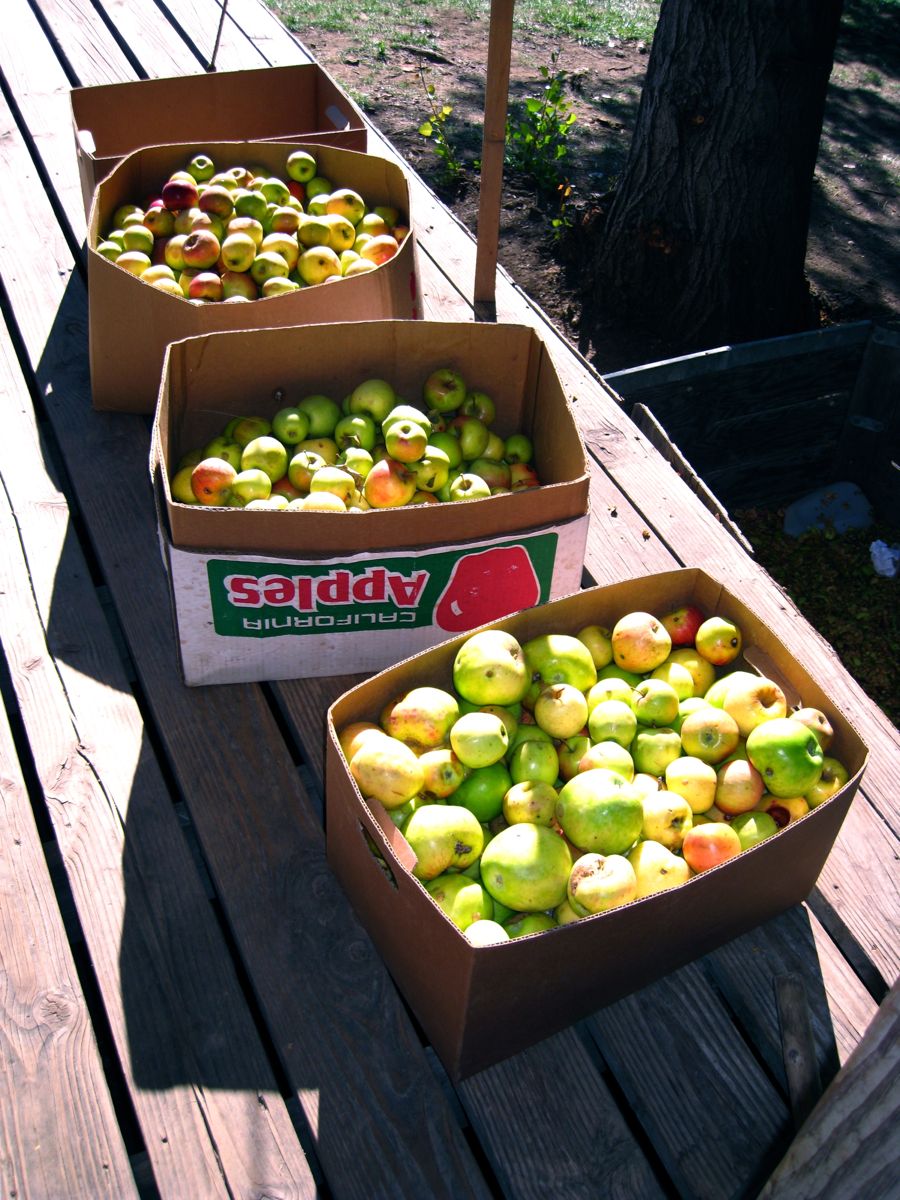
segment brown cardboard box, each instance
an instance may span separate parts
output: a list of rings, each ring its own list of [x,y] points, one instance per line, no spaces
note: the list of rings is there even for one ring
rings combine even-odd
[[[376,321],[216,334],[173,343],[166,356],[154,428],[152,462],[184,676],[188,684],[333,674],[338,660],[359,671],[376,670],[453,632],[577,589],[581,581],[588,522],[588,475],[584,447],[548,350],[535,332],[526,326],[443,322]],[[533,436],[540,488],[478,500],[353,513],[281,512],[202,508],[173,501],[169,480],[180,455],[219,434],[232,415],[255,413],[269,418],[281,405],[321,391],[339,400],[366,378],[383,377],[410,403],[420,403],[423,381],[434,368],[456,367],[471,387],[489,392],[498,408],[493,428],[505,437],[521,428]],[[393,581],[394,593],[382,595],[384,580]]]
[[[733,618],[743,631],[750,659],[806,704],[823,709],[836,728],[831,752],[847,765],[852,778],[838,794],[768,840],[674,889],[574,923],[495,946],[473,948],[412,875],[412,850],[380,805],[365,803],[351,776],[336,739],[339,731],[355,720],[376,720],[385,702],[414,685],[452,686],[452,664],[463,635],[406,660],[345,693],[329,708],[326,771],[327,856],[358,914],[453,1079],[462,1079],[528,1046],[653,981],[805,899],[815,883],[859,785],[868,754],[865,745],[820,686],[767,627],[719,582],[699,569],[683,569],[585,591],[494,623],[522,640],[549,631],[573,633],[590,622],[611,626],[619,616],[636,609],[662,613],[686,601]]]
[[[77,153],[86,216],[96,188],[125,155],[147,146],[192,141],[259,140],[327,144],[361,152],[367,151],[367,129],[360,110],[326,71],[316,64],[305,64],[81,87],[71,90],[71,104]]]
[[[390,318],[411,319],[418,317],[418,278],[414,230],[404,240],[396,256],[368,274],[244,304],[218,303],[198,305],[163,293],[104,258],[94,249],[119,206],[155,193],[173,170],[179,168],[200,148],[223,167],[249,161],[283,176],[286,156],[299,145],[288,142],[209,142],[144,148],[127,156],[96,189],[88,230],[88,276],[90,359],[93,406],[100,410],[153,413],[159,390],[166,345],[184,338],[223,331]],[[410,217],[409,191],[403,170],[382,157],[320,145],[306,146],[316,157],[321,175],[358,191],[369,205],[391,205]]]

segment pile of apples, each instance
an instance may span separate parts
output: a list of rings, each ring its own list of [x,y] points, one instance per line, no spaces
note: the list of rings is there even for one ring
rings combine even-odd
[[[318,511],[354,512],[482,498],[538,486],[541,482],[532,462],[534,447],[528,435],[520,431],[503,438],[492,428],[497,405],[486,392],[470,388],[459,371],[449,366],[430,371],[422,387],[422,406],[405,402],[386,379],[370,378],[359,383],[340,403],[323,393],[304,396],[295,405],[281,406],[271,419],[260,416],[234,417],[211,442],[188,451],[178,462],[169,482],[172,495],[177,502],[210,506]]]
[[[209,155],[199,153],[162,183],[159,194],[143,202],[120,205],[96,249],[102,256],[169,295],[199,303],[242,302],[292,293],[302,288],[367,273],[393,258],[410,230],[394,206],[369,205],[358,192],[320,176],[314,155],[297,149],[287,156],[283,176],[272,176],[266,168],[240,164],[218,170]]]
[[[365,799],[383,805],[417,856],[413,871],[445,914],[475,944],[489,944],[563,925],[684,883],[769,838],[835,794],[848,780],[847,767],[828,753],[834,732],[825,713],[811,706],[790,710],[779,683],[735,664],[743,648],[743,635],[735,622],[687,603],[660,617],[641,611],[626,612],[611,629],[592,624],[575,633],[549,632],[522,642],[499,628],[477,631],[461,644],[453,662],[452,687],[414,686],[391,700],[378,715],[337,731],[348,769]]]

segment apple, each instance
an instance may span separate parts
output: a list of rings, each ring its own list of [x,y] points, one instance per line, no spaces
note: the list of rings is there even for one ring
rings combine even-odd
[[[373,211],[370,211],[365,213],[361,219],[356,223],[355,228],[356,233],[360,233],[367,234],[371,236],[377,236],[391,233],[391,228],[381,215]]]
[[[707,763],[716,764],[721,762],[735,751],[740,741],[740,732],[736,720],[724,710],[708,704],[696,709],[688,714],[681,723],[680,736],[684,752]]]
[[[174,285],[177,289],[179,295],[182,295],[181,290],[175,278],[175,273],[170,267],[163,263],[155,263],[146,269],[142,276],[143,281],[154,284],[162,280],[166,280]]]
[[[694,676],[686,665],[672,660],[670,655],[665,662],[651,672],[649,678],[655,680],[659,680],[667,684],[674,692],[679,702],[694,697]]]
[[[183,257],[186,266],[202,271],[209,270],[215,266],[220,256],[221,248],[219,240],[212,231],[205,229],[196,229],[188,234],[182,248]]]
[[[696,604],[686,603],[675,608],[663,615],[660,619],[669,634],[674,647],[693,646],[697,630],[706,618],[706,614]]]
[[[633,866],[627,858],[619,854],[603,855],[590,851],[576,859],[572,866],[567,886],[567,897],[574,912],[581,917],[607,911],[627,903],[637,897],[637,879]]]
[[[193,155],[187,164],[186,171],[199,183],[203,183],[211,179],[215,172],[215,168],[213,160],[206,153],[198,153]]]
[[[535,636],[523,643],[522,647],[527,668],[532,678],[542,686],[557,683],[568,683],[585,693],[597,682],[597,672],[589,650],[582,641],[572,635],[564,633],[548,633]]]
[[[415,463],[422,457],[428,444],[428,433],[422,425],[414,421],[399,420],[391,422],[384,433],[384,441],[388,454],[398,462]]]
[[[644,814],[641,835],[642,839],[656,841],[673,851],[679,849],[688,830],[692,827],[693,813],[692,806],[686,798],[673,791],[665,789],[658,789],[642,795],[641,800]]]
[[[270,278],[287,278],[290,272],[290,266],[282,254],[272,250],[262,251],[260,248],[250,267],[250,275],[254,282],[260,287]]]
[[[588,715],[588,728],[590,736],[595,742],[614,741],[627,748],[632,742],[637,731],[638,720],[630,703],[620,699],[611,698],[594,705]]]
[[[271,495],[272,482],[268,475],[259,468],[254,467],[240,470],[236,475],[231,488],[232,495],[242,500],[245,504],[254,499],[266,499]]]
[[[775,681],[761,676],[750,676],[740,673],[727,689],[723,702],[722,708],[736,719],[741,737],[746,738],[750,731],[764,721],[777,717],[784,717],[787,713],[787,702],[784,692]]]
[[[566,842],[555,832],[546,826],[522,822],[511,825],[497,833],[484,848],[481,858],[482,882],[492,897],[515,912],[541,912],[554,908],[566,898],[566,889],[572,865],[572,857]]]
[[[473,634],[462,643],[456,653],[452,669],[453,684],[456,691],[463,699],[478,706],[491,704],[506,705],[520,702],[528,688],[530,680],[523,649],[514,636],[500,629],[486,629]]]
[[[544,780],[524,780],[509,786],[502,799],[502,813],[509,825],[521,823],[531,823],[550,827],[554,819],[558,793],[552,785]]]
[[[510,484],[510,468],[507,464],[482,456],[476,458],[468,463],[468,472],[482,478],[488,485],[493,493],[496,488],[508,489]]]
[[[403,403],[396,403],[381,422],[382,433],[386,434],[395,423],[411,423],[419,425],[427,434],[431,434],[433,427],[430,417],[417,407]]]
[[[309,495],[329,492],[341,499],[345,504],[349,504],[356,487],[356,482],[351,474],[336,465],[327,464],[314,473],[310,481]]]
[[[215,271],[200,271],[190,279],[188,290],[188,298],[195,300],[201,300],[209,302],[217,302],[223,299],[223,286],[221,278]]]
[[[415,475],[403,464],[386,458],[374,463],[363,484],[363,494],[366,500],[372,507],[381,509],[398,507],[409,503],[416,490]]]
[[[151,257],[154,245],[154,235],[144,224],[128,226],[123,233],[124,246],[126,251],[139,251]]]
[[[386,736],[381,726],[370,720],[359,720],[349,724],[338,732],[338,741],[345,758],[348,764],[354,753],[366,739],[379,735]]]
[[[596,623],[585,626],[575,634],[589,648],[595,667],[599,669],[609,664],[612,660],[612,646],[609,629]]]
[[[762,777],[757,769],[747,760],[740,758],[732,758],[720,765],[716,772],[715,805],[726,817],[748,812],[756,808],[765,790]]]
[[[496,406],[492,397],[483,391],[476,389],[468,389],[459,407],[459,412],[464,415],[476,417],[486,425],[491,425],[496,417]]]
[[[449,459],[444,451],[428,442],[420,459],[411,466],[416,478],[417,488],[433,494],[449,482],[450,467]]]
[[[649,678],[642,681],[634,690],[632,700],[633,710],[639,724],[659,727],[669,726],[678,715],[679,697],[671,685],[660,679]]]
[[[348,406],[350,414],[359,413],[368,415],[376,424],[380,424],[395,406],[396,395],[391,384],[385,380],[378,378],[371,378],[363,381],[354,388],[349,397]]]
[[[112,262],[116,261],[123,251],[123,246],[111,240],[104,240],[99,243],[96,249],[101,256]]]
[[[682,855],[692,871],[699,873],[724,863],[741,852],[742,846],[738,834],[728,823],[719,821],[708,821],[692,827],[687,833],[682,844]]]
[[[477,710],[460,715],[449,730],[449,738],[452,749],[463,764],[471,768],[484,767],[497,762],[505,756],[509,743],[509,736],[506,724],[495,714]]]
[[[324,218],[307,214],[305,217],[301,218],[296,234],[298,245],[308,248],[328,246],[330,230],[328,222]]]
[[[372,453],[359,446],[349,446],[339,454],[338,463],[344,466],[363,481],[374,463]]]
[[[308,413],[295,406],[285,406],[277,411],[272,418],[271,423],[272,432],[287,448],[296,445],[308,438],[310,429],[310,419]]]
[[[594,742],[586,748],[578,763],[578,774],[600,767],[612,770],[621,775],[626,781],[631,782],[635,774],[634,760],[629,749],[624,747],[618,742],[611,740]]]
[[[826,754],[823,758],[822,771],[818,781],[805,793],[805,798],[810,808],[816,808],[837,793],[849,780],[849,772],[840,760]]]
[[[288,473],[288,456],[286,448],[277,438],[267,433],[249,440],[244,447],[241,459],[241,469],[246,470],[255,467],[265,472],[273,484]]]
[[[608,768],[598,767],[580,773],[565,783],[559,793],[556,811],[556,819],[569,841],[582,850],[605,854],[623,853],[629,849],[640,835],[643,819],[642,801],[636,789],[622,775]]]
[[[515,742],[507,757],[511,779],[515,783],[526,781],[543,781],[554,785],[559,777],[559,755],[555,745],[548,735],[548,740],[533,738],[529,738]]]
[[[375,447],[377,436],[377,430],[374,420],[368,415],[360,413],[342,416],[333,427],[332,435],[340,450],[342,451],[352,446],[357,446],[371,452]]]
[[[536,723],[553,737],[562,740],[573,736],[583,729],[587,722],[588,716],[587,702],[583,691],[570,684],[564,683],[554,683],[544,688],[536,699],[533,711]]]
[[[307,150],[293,150],[288,156],[285,165],[286,172],[290,179],[302,183],[307,183],[317,175],[317,161]]]
[[[243,272],[225,270],[221,276],[223,301],[243,300],[250,301],[258,298],[258,290],[257,286],[249,275]]]
[[[479,476],[465,471],[449,481],[449,499],[454,502],[475,499],[485,499],[491,497],[491,489],[487,482]]]
[[[354,227],[362,219],[366,212],[365,202],[359,193],[348,187],[342,187],[331,192],[326,202],[326,212],[330,214],[336,214],[346,219]]]
[[[501,924],[491,919],[482,919],[472,923],[464,931],[464,935],[469,943],[475,947],[485,947],[509,941],[510,935]]]
[[[611,635],[614,663],[623,669],[641,674],[651,672],[667,658],[672,649],[671,639],[667,631],[654,615],[641,611],[634,611],[623,616],[615,623]]]
[[[186,174],[181,177],[172,177],[163,185],[161,196],[165,207],[171,211],[176,212],[197,206],[199,195],[196,181]],[[119,225],[120,221],[116,220],[114,224]]]
[[[288,477],[292,485],[301,493],[308,493],[311,480],[314,473],[326,464],[322,456],[310,450],[299,450],[290,460],[288,467]]]
[[[205,445],[201,457],[206,458],[214,457],[221,458],[230,463],[236,470],[240,468],[243,447],[231,438],[222,435],[213,439]]]
[[[824,755],[815,733],[806,725],[792,717],[770,719],[755,727],[745,740],[748,759],[762,776],[766,790],[773,795],[781,798],[803,796],[819,781],[823,769]]]
[[[296,245],[296,234],[303,218],[303,214],[293,207],[287,206],[275,206],[267,215],[265,226],[269,234],[280,234],[292,237]]]
[[[715,666],[724,666],[735,660],[740,653],[742,646],[742,632],[735,623],[720,615],[713,615],[701,623],[695,635],[695,649],[700,655]]]
[[[789,797],[781,798],[765,793],[759,803],[758,811],[769,814],[775,821],[776,825],[781,828],[807,814],[811,809],[805,797]]]
[[[514,785],[506,764],[501,758],[492,763],[470,769],[466,777],[459,785],[452,797],[453,803],[465,806],[483,823],[490,823],[502,815],[504,795]]]
[[[493,901],[490,895],[479,882],[461,874],[444,873],[425,882],[425,888],[443,912],[460,930],[464,931],[477,920],[493,920]]]
[[[641,677],[636,677],[633,684],[617,676],[602,676],[602,668],[596,683],[589,688],[587,695],[589,712],[603,702],[613,699],[618,700],[628,705],[633,711],[633,694],[634,686],[639,682]]]
[[[422,394],[427,409],[433,409],[440,413],[449,413],[458,410],[468,390],[465,381],[459,372],[449,367],[442,367],[431,372],[424,382]]]
[[[546,912],[527,912],[523,913],[515,913],[502,924],[511,939],[556,928],[559,924],[554,916]]]
[[[258,254],[273,253],[280,255],[288,265],[289,271],[293,271],[299,262],[300,249],[299,245],[294,237],[287,233],[279,232],[271,232],[265,235],[258,249]]]
[[[234,202],[232,190],[220,184],[209,183],[200,190],[197,205],[201,210],[217,217],[221,220],[228,220],[234,214]]]
[[[419,762],[423,772],[422,795],[438,800],[446,799],[453,794],[469,773],[469,769],[462,764],[449,746],[444,745],[423,751],[419,756]]]
[[[742,850],[748,849],[771,836],[778,831],[778,825],[769,813],[757,812],[746,812],[736,815],[731,822],[732,829],[737,833],[740,840]]]
[[[116,265],[127,271],[133,275],[139,277],[152,265],[151,259],[146,253],[139,251],[131,251],[127,250],[122,252],[116,261]]]
[[[311,436],[297,444],[297,450],[309,450],[319,455],[328,465],[335,465],[339,456],[339,451],[337,445],[331,437],[325,436]]]
[[[170,482],[170,489],[174,501],[194,505],[198,502],[191,485],[191,478],[193,470],[193,465],[185,465],[176,471]]]
[[[341,265],[336,253],[330,247],[318,245],[306,250],[299,256],[297,268],[299,274],[305,284],[312,286],[320,284],[333,277],[341,278]]]
[[[534,449],[532,441],[524,432],[516,432],[504,440],[504,459],[511,464],[521,463],[530,464],[533,458]]]
[[[412,869],[413,875],[423,881],[435,878],[448,870],[462,871],[478,859],[485,847],[485,834],[481,824],[473,813],[462,805],[448,804],[425,804],[414,811],[405,826],[404,836],[416,856],[416,862]]]
[[[665,784],[669,792],[677,794],[686,800],[694,814],[707,812],[714,805],[717,780],[716,770],[712,765],[690,755],[684,754],[669,763],[665,769]]]
[[[199,504],[210,506],[222,506],[226,504],[237,473],[235,467],[224,459],[216,457],[207,457],[202,460],[192,469],[191,480],[191,488]]]
[[[399,807],[420,792],[423,782],[423,773],[417,757],[407,744],[385,734],[384,738],[368,738],[359,745],[349,762],[349,770],[365,798],[378,800],[386,809]]]
[[[342,278],[351,278],[368,273],[378,268],[377,265],[371,261],[360,257],[353,261],[342,263]]]
[[[631,755],[636,773],[648,774],[659,777],[664,776],[668,765],[682,754],[682,743],[678,733],[670,727],[659,727],[639,726],[630,748]]]
[[[790,712],[790,716],[811,728],[816,735],[822,748],[823,752],[827,752],[830,747],[834,734],[834,729],[827,715],[818,708],[809,706],[804,706]]]
[[[635,899],[655,894],[687,881],[692,875],[691,869],[685,860],[658,842],[652,841],[641,841],[628,853],[628,859],[636,876],[636,886]]]
[[[359,250],[361,258],[372,262],[376,265],[381,265],[394,257],[399,252],[399,243],[392,235],[378,235],[380,236],[369,238]]]
[[[716,681],[716,671],[714,666],[697,653],[696,649],[692,647],[675,647],[661,666],[677,666],[685,668],[693,678],[693,696],[703,696]]]

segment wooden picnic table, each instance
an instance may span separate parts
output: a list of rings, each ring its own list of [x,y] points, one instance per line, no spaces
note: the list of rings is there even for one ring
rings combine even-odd
[[[863,784],[809,901],[525,1052],[452,1086],[324,860],[323,739],[326,707],[355,677],[193,688],[182,685],[148,472],[149,417],[92,411],[88,365],[85,224],[70,117],[70,87],[204,71],[220,26],[218,1],[5,0],[1,39],[2,416],[0,420],[0,677],[5,706],[0,726],[0,1189],[3,1200],[244,1197],[658,1197],[841,1196],[896,1196],[897,1002],[884,1002],[897,976],[898,733],[778,587],[625,415],[614,394],[501,271],[497,289],[497,319],[533,324],[551,349],[590,453],[592,517],[584,581],[606,583],[687,564],[716,572],[789,643],[858,729],[872,752]],[[410,173],[426,317],[471,320],[475,241],[422,182]],[[229,0],[216,55],[220,70],[307,62],[310,56],[258,0]],[[797,1125],[829,1084],[827,1095],[792,1148]],[[373,128],[370,152],[397,156]]]

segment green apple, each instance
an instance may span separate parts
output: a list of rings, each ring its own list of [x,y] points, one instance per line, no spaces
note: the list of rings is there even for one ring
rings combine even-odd
[[[531,738],[520,741],[509,754],[507,760],[511,777],[514,783],[522,782],[527,780],[540,781],[554,784],[559,776],[559,756],[555,745],[548,735],[547,740]]]
[[[332,437],[337,424],[343,415],[339,404],[329,396],[319,393],[303,396],[296,406],[302,412],[306,414],[309,420],[309,438]]]
[[[241,471],[256,467],[263,471],[274,484],[288,472],[288,455],[285,447],[276,437],[266,434],[254,438],[245,445],[241,457]]]
[[[460,762],[449,746],[441,746],[419,754],[419,761],[422,768],[424,779],[422,790],[423,795],[436,800],[442,800],[452,795],[469,773],[469,769]]]
[[[432,879],[449,870],[461,871],[468,867],[481,856],[485,841],[484,831],[477,817],[466,807],[454,804],[428,804],[414,810],[403,833],[417,859],[411,871],[420,880]]]
[[[423,384],[422,398],[427,409],[443,413],[449,413],[458,410],[465,398],[467,387],[465,381],[459,372],[450,367],[442,367],[431,372]]]
[[[558,793],[552,785],[543,780],[525,780],[509,786],[502,799],[502,813],[508,824],[531,823],[550,827],[554,819]]]
[[[619,742],[611,740],[593,742],[582,755],[578,765],[578,773],[598,767],[603,767],[614,771],[630,782],[634,779],[635,771],[634,760],[629,748],[622,746]]]
[[[545,931],[557,927],[558,922],[554,916],[546,912],[523,912],[514,914],[502,924],[511,939]]]
[[[241,499],[245,504],[252,500],[259,499],[266,499],[271,495],[272,482],[269,476],[261,469],[255,467],[240,470],[236,475],[232,485],[232,493]]]
[[[740,840],[742,849],[747,849],[771,836],[778,831],[778,826],[775,821],[768,813],[751,811],[736,815],[731,822],[732,829],[737,833]]]
[[[388,415],[395,405],[396,395],[392,386],[388,381],[378,378],[371,378],[363,381],[354,388],[349,397],[348,404],[349,413],[360,413],[368,415],[376,424],[380,424]]]
[[[658,727],[669,726],[678,715],[679,698],[674,688],[664,680],[650,677],[638,684],[633,693],[633,709],[639,724]]]
[[[693,809],[687,799],[675,792],[665,789],[661,789],[642,795],[643,820],[641,836],[644,840],[656,841],[673,851],[680,849],[686,833],[692,827]]]
[[[481,858],[481,874],[484,885],[493,898],[516,912],[535,912],[546,911],[560,904],[566,896],[566,887],[572,864],[571,854],[565,841],[554,831],[543,825],[519,823],[507,827],[495,835],[484,849]]]
[[[557,820],[569,840],[581,850],[605,854],[625,853],[640,836],[643,819],[643,809],[640,794],[622,775],[608,768],[598,767],[580,773],[565,783],[560,791],[556,814]]]
[[[522,647],[529,673],[544,686],[559,683],[567,683],[586,693],[597,681],[597,672],[589,648],[575,636],[562,633],[550,633],[537,636],[526,641]]]
[[[554,738],[562,740],[574,736],[585,727],[588,719],[588,711],[587,702],[583,691],[568,683],[553,683],[544,688],[537,697],[533,710],[536,723]]]
[[[631,745],[630,750],[636,772],[660,777],[665,775],[667,766],[682,754],[682,740],[678,733],[670,727],[651,727],[639,726]]]
[[[351,446],[358,446],[370,452],[374,449],[377,438],[377,429],[374,421],[369,415],[362,413],[343,415],[335,424],[332,436],[341,450],[346,449]]]
[[[591,653],[595,666],[598,670],[608,665],[612,660],[612,646],[610,638],[610,630],[604,626],[594,623],[584,627],[577,632],[576,636],[585,643]]]
[[[521,701],[528,689],[530,679],[522,647],[514,636],[502,630],[490,629],[477,632],[466,639],[459,648],[454,659],[452,671],[454,687],[461,697],[479,706],[489,704],[507,705]]]
[[[471,768],[484,767],[497,762],[505,756],[509,741],[508,731],[503,721],[494,714],[479,710],[459,716],[450,729],[449,738],[452,749],[463,764]]]
[[[826,754],[823,758],[822,770],[819,780],[803,795],[811,809],[823,803],[837,793],[849,780],[849,772],[840,760]],[[817,730],[812,727],[814,732],[818,738]]]
[[[453,793],[453,803],[462,805],[470,809],[481,822],[491,822],[503,813],[504,796],[513,785],[511,776],[504,761],[499,760],[488,765],[471,769]]]
[[[747,757],[761,775],[767,791],[776,797],[783,798],[804,796],[820,780],[824,763],[824,755],[816,735],[808,726],[792,717],[782,717],[765,721],[752,730],[746,740]]]
[[[787,704],[784,692],[775,681],[761,676],[748,677],[742,673],[740,677],[732,682],[725,692],[722,708],[736,719],[741,737],[746,738],[752,728],[766,720],[787,715]]]
[[[690,755],[684,754],[669,763],[664,772],[666,788],[672,794],[678,795],[687,801],[693,813],[706,813],[715,803],[717,780],[716,769],[710,764]]]
[[[298,408],[293,406],[287,406],[278,410],[272,418],[271,425],[272,433],[287,447],[291,447],[309,438],[310,424],[309,415]]]
[[[595,742],[614,741],[627,748],[631,743],[637,731],[638,720],[630,704],[620,699],[609,699],[600,702],[590,711],[588,719],[588,728],[591,739]]]
[[[480,883],[462,874],[443,873],[425,883],[425,888],[444,913],[463,932],[476,920],[492,920],[494,907],[492,898]]]
[[[315,177],[317,172],[317,161],[308,151],[298,149],[290,153],[285,164],[285,169],[289,178],[297,182],[306,183]]]
[[[589,712],[593,712],[594,708],[610,700],[615,700],[625,704],[633,711],[633,685],[620,677],[611,677],[609,678],[598,678],[596,684],[592,685],[587,693],[587,697]],[[636,677],[636,682],[640,682],[640,677]]]
[[[349,769],[364,798],[377,800],[387,809],[398,808],[410,800],[420,792],[423,782],[423,772],[417,756],[406,744],[386,735],[382,738],[369,738],[362,742],[349,761]]]

